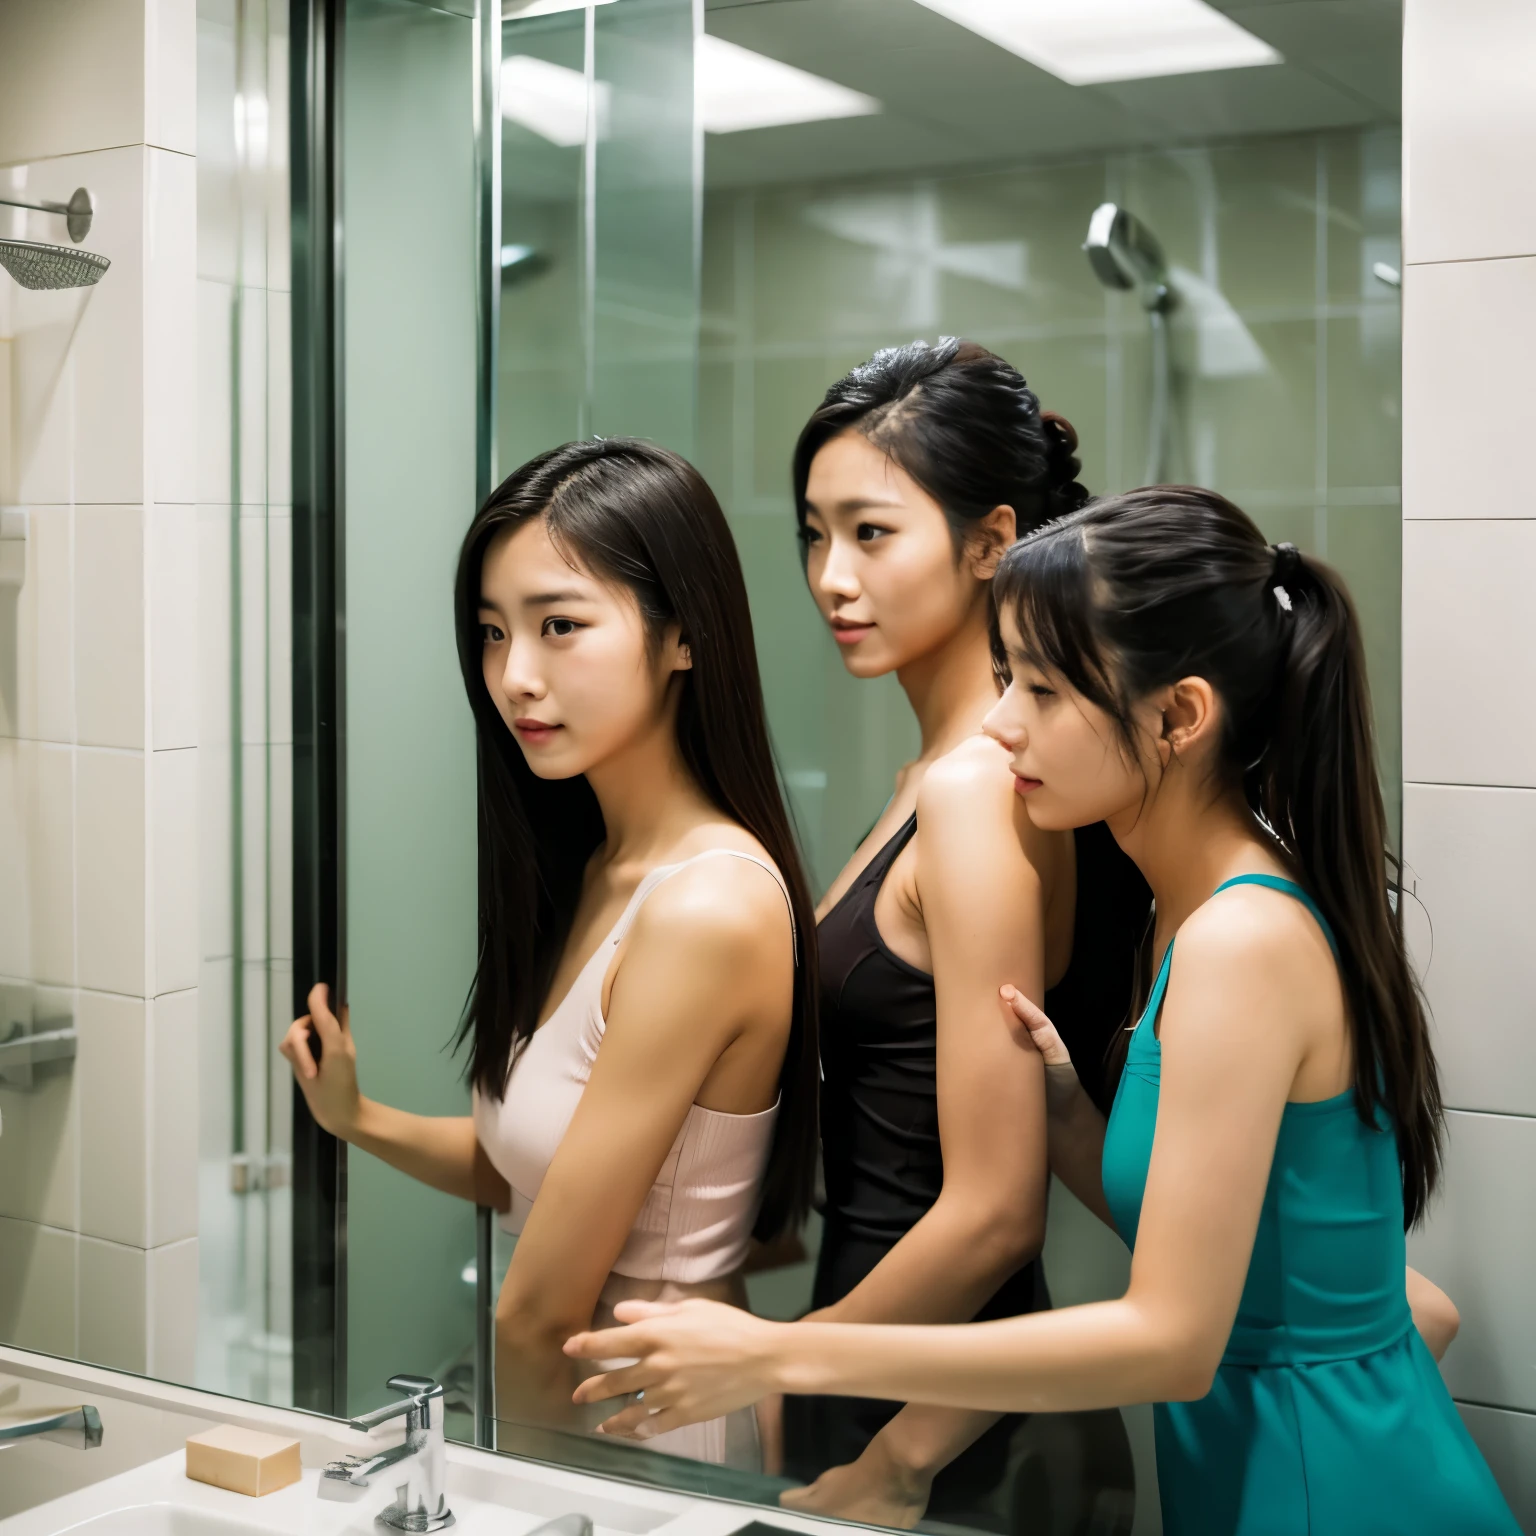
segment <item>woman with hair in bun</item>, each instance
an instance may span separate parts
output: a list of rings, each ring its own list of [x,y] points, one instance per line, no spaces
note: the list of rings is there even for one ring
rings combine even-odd
[[[808,584],[849,672],[860,679],[895,673],[919,722],[920,753],[898,773],[891,801],[821,901],[822,1126],[826,1205],[811,1316],[823,1321],[952,1323],[1024,1313],[1049,1303],[1036,1262],[1045,1229],[1047,1171],[1042,1067],[1013,1045],[997,989],[1006,982],[1050,1006],[1070,1037],[1090,1092],[1102,1097],[1104,1047],[1124,1017],[1136,943],[1146,923],[1147,889],[1102,826],[1080,834],[1035,829],[1015,792],[1005,757],[980,729],[1000,694],[990,582],[1002,555],[1019,535],[1085,502],[1070,424],[1045,412],[1016,369],[978,344],[951,339],[884,350],[832,386],[800,435],[792,461],[795,504]],[[1002,1483],[1013,1420],[915,1409],[897,1416],[893,1404],[818,1397],[787,1402],[785,1471],[816,1483],[783,1499],[788,1506],[907,1526],[932,1499],[936,1513],[983,1507]]]

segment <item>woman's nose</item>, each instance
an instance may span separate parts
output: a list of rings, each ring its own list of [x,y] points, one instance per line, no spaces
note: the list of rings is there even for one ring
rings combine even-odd
[[[983,719],[982,730],[1011,753],[1016,752],[1027,740],[1027,731],[1020,720],[1016,719],[1011,708],[1013,689],[1011,685]]]
[[[854,571],[851,554],[844,547],[844,540],[830,539],[824,547],[825,551],[814,574],[814,581],[819,590],[831,596],[854,599],[860,595],[860,586]]]
[[[510,700],[526,700],[541,698],[546,690],[527,648],[519,645],[515,641],[509,645],[500,681],[503,694]]]

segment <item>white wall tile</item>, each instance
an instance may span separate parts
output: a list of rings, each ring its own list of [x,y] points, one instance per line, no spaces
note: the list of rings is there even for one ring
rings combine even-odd
[[[74,765],[72,748],[38,743],[33,761],[35,774],[27,816],[31,843],[30,872],[31,979],[39,983],[68,986],[75,981],[74,822]]]
[[[1446,1290],[1460,1311],[1462,1328],[1441,1365],[1444,1378],[1456,1398],[1531,1411],[1536,1409],[1536,1313],[1531,1306],[1531,1275],[1536,1272],[1536,1180],[1527,1175],[1536,1165],[1536,1119],[1452,1111],[1448,1116],[1448,1152],[1444,1182],[1425,1228],[1409,1237],[1409,1262]]]
[[[71,345],[82,315],[99,291],[100,285],[87,290],[29,292],[17,289],[12,298],[11,374],[13,478],[17,500],[22,504],[64,506],[72,500],[74,490],[75,392],[76,367]]]
[[[79,748],[76,757],[76,835],[77,967],[81,986],[140,997],[145,988],[146,896],[144,762],[141,754]]]
[[[25,786],[34,775],[35,743],[0,738],[0,976],[25,980],[30,978],[31,954],[30,868],[32,833],[26,819],[28,793]]]
[[[197,78],[198,276],[227,284],[233,283],[236,270],[236,235],[239,223],[233,105],[236,93],[235,38],[232,12],[213,16],[205,5],[197,17]]]
[[[214,505],[229,504],[232,492],[232,423],[233,399],[232,364],[233,288],[227,283],[200,277],[197,286],[198,471],[197,488],[199,502]]]
[[[72,742],[75,736],[74,675],[72,513],[68,506],[32,507],[26,514],[25,578],[17,599],[17,690],[15,734],[53,742]]]
[[[199,1094],[198,1089],[198,992],[195,988],[155,998],[149,1005],[151,1025],[151,1058],[148,1113],[152,1191],[148,1240],[153,1247],[194,1237],[198,1231],[197,1186]]]
[[[1536,627],[1529,622],[1532,590],[1536,590],[1536,521],[1403,522],[1403,773],[1408,782],[1536,786],[1536,712],[1511,702],[1536,697]]]
[[[1536,791],[1407,784],[1404,790],[1404,853],[1417,899],[1405,904],[1405,925],[1433,1015],[1445,1102],[1456,1108],[1536,1116],[1536,948],[1529,943],[1528,887],[1536,859]]]
[[[234,1075],[232,1052],[233,962],[228,956],[202,961],[198,994],[198,1106],[199,1160],[216,1165],[227,1190],[227,1162],[233,1151],[231,1098]]]
[[[79,1091],[73,1063],[62,1063],[39,1069],[30,1092],[32,1107],[28,1125],[27,1168],[28,1198],[39,1222],[56,1229],[76,1230],[79,1223]],[[38,1032],[72,1024],[78,1011],[73,990],[38,986],[33,994],[34,1028]]]
[[[1404,157],[1407,257],[1413,263],[1536,253],[1536,204],[1520,191],[1530,185],[1531,146],[1536,140],[1536,91],[1532,87],[1536,42],[1536,9],[1525,0],[1408,0],[1405,10],[1403,70]]]
[[[292,704],[292,516],[285,512],[269,512],[267,520],[268,540],[268,608],[266,648],[268,684],[268,740],[277,743],[291,743],[293,739]]]
[[[1536,450],[1528,426],[1536,414],[1536,380],[1527,362],[1536,350],[1536,257],[1520,259],[1462,262],[1406,268],[1403,289],[1403,516],[1424,519],[1536,517]],[[1473,439],[1490,450],[1467,457]]]
[[[145,422],[149,453],[146,500],[192,504],[197,500],[197,390],[196,165],[189,156],[151,148],[146,155],[148,250],[145,289]],[[151,0],[151,10],[167,4],[167,0]]]
[[[268,295],[262,287],[246,286],[236,290],[240,352],[239,364],[238,439],[240,498],[244,504],[264,504],[268,496],[268,312]]]
[[[0,1217],[0,1339],[16,1346],[69,1357],[76,1353],[75,1319],[77,1287],[77,1239],[74,1233]]]
[[[267,389],[269,409],[268,433],[268,501],[275,506],[289,506],[292,500],[291,473],[291,297],[286,291],[268,290]]]
[[[153,753],[148,763],[151,776],[151,922],[156,966],[149,990],[155,995],[196,987],[199,956],[198,847],[198,748]]]
[[[78,291],[83,295],[81,318],[70,349],[74,392],[72,499],[78,502],[141,505],[145,499],[144,367],[145,287],[145,152],[141,145],[40,165],[54,189],[49,195],[67,198],[75,185],[88,185],[97,203],[88,246],[113,261],[112,267],[93,288]]]
[[[138,507],[82,505],[75,510],[75,685],[78,739],[86,745],[138,748],[144,744],[145,691],[143,514]]]
[[[148,1374],[162,1380],[190,1384],[196,1380],[196,1342],[199,1317],[198,1270],[198,1240],[194,1238],[151,1250],[148,1255],[149,1327]]]
[[[95,0],[88,8],[51,0],[8,0],[0,9],[0,144],[8,161],[73,154],[142,140],[144,114],[144,0]]]
[[[144,142],[191,157],[197,153],[197,0],[147,0],[144,7],[145,109]]]
[[[0,1150],[0,1219],[30,1220],[26,1151],[30,1144],[28,1133],[32,1096],[29,1090],[0,1081],[0,1122],[9,1145]],[[8,985],[0,982],[0,995]],[[5,1282],[0,1279],[0,1290]]]
[[[151,722],[154,748],[161,749],[197,746],[199,725],[199,539],[196,507],[162,504],[149,509],[147,517],[149,576],[149,603]]]
[[[79,1092],[81,1180],[80,1227],[84,1234],[142,1248],[146,1242],[149,1170],[146,1112],[147,1076],[146,1008],[142,1000],[82,991],[77,1004],[78,1051],[75,1069]]]
[[[1457,1404],[1463,1419],[1482,1453],[1523,1531],[1536,1531],[1536,1415],[1467,1404]]]
[[[149,1255],[142,1249],[82,1236],[80,1250],[79,1355],[85,1362],[143,1374],[148,1366],[147,1268]]]

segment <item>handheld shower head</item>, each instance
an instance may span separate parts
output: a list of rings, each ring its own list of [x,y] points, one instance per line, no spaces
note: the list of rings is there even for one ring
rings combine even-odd
[[[1129,211],[1110,201],[1098,205],[1091,217],[1087,238],[1083,246],[1095,273],[1107,287],[1136,291],[1144,308],[1153,312],[1165,311],[1171,304],[1173,295],[1161,246],[1150,230]]]

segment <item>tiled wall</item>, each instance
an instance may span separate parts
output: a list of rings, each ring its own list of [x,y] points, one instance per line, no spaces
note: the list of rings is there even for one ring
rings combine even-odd
[[[1530,1304],[1536,1263],[1536,967],[1532,957],[1532,871],[1536,856],[1536,643],[1531,617],[1536,577],[1536,486],[1530,442],[1536,411],[1536,205],[1528,195],[1536,170],[1536,12],[1526,0],[1407,0],[1404,86],[1405,198],[1403,584],[1404,851],[1419,897],[1408,913],[1436,1027],[1450,1115],[1450,1147],[1445,1189],[1425,1231],[1412,1241],[1413,1260],[1451,1293],[1462,1311],[1462,1332],[1443,1364],[1446,1378],[1526,1530],[1536,1530],[1536,1313]]]
[[[96,221],[84,244],[113,262],[94,289],[28,293],[0,275],[0,847],[0,976],[23,1025],[74,1020],[79,1056],[27,1089],[0,1087],[0,1337],[18,1344],[176,1378],[191,1375],[197,1289],[198,777],[194,0],[99,0],[88,13],[48,0],[8,0],[0,9],[0,184],[21,198],[63,201],[82,183],[96,195]],[[0,230],[63,244],[58,219],[0,208]]]

